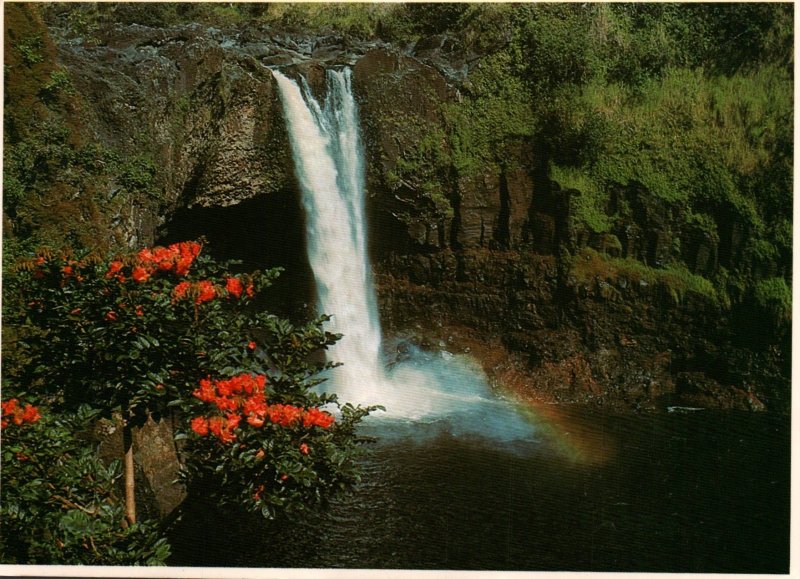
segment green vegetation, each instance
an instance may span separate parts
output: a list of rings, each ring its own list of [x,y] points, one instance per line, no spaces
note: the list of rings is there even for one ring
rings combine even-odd
[[[42,98],[47,102],[52,102],[58,97],[59,93],[74,94],[74,90],[71,79],[68,72],[64,69],[58,69],[51,72],[49,81],[42,87]]]
[[[44,44],[40,35],[32,35],[21,40],[15,47],[21,55],[24,62],[29,66],[43,62],[45,58],[43,52]]]
[[[388,31],[394,21],[394,16],[398,11],[399,5],[376,3],[363,3],[272,3],[256,18],[260,22],[299,32],[307,32],[311,30],[318,34],[344,33],[360,39],[373,38]]]
[[[134,203],[145,206],[159,203],[160,191],[156,178],[157,169],[151,159],[140,156],[125,158],[115,151],[93,144],[75,143],[75,135],[59,116],[50,115],[44,120],[28,124],[25,138],[8,141],[4,158],[4,213],[14,219],[13,237],[25,246],[17,247],[14,243],[6,249],[5,257],[12,262],[17,254],[43,244],[103,250],[120,241],[114,239],[114,216],[125,212]]]
[[[765,312],[772,317],[775,322],[780,323],[791,322],[792,316],[792,293],[790,287],[783,278],[777,277],[759,281],[755,286],[754,293],[754,298],[758,306]]]
[[[793,14],[790,4],[586,4],[564,3],[469,4],[411,3],[383,4],[334,3],[208,4],[162,3],[151,5],[94,3],[69,6],[52,3],[44,11],[76,37],[98,37],[114,23],[169,26],[194,22],[215,27],[253,25],[309,35],[341,34],[361,39],[379,38],[402,45],[444,33],[470,62],[469,73],[452,102],[423,95],[401,95],[406,99],[428,103],[417,111],[385,105],[387,126],[399,151],[382,173],[386,185],[412,208],[398,217],[434,223],[453,215],[452,200],[459,179],[479,179],[515,169],[519,150],[532,150],[538,179],[551,178],[563,188],[581,192],[571,197],[571,224],[580,239],[596,239],[598,235],[621,235],[620,229],[645,214],[658,214],[669,231],[671,249],[664,264],[694,263],[699,240],[716,250],[734,244],[731,235],[743,237],[744,247],[703,273],[720,283],[751,287],[761,276],[789,275],[792,249],[793,69]],[[7,188],[12,214],[17,203],[22,214],[30,211],[23,200],[35,191],[21,171],[11,166]],[[29,62],[46,47],[41,33],[34,29],[19,33],[14,53],[35,73]],[[37,91],[68,96],[69,81],[48,70]],[[107,202],[97,201],[97,216],[108,213]],[[110,182],[119,182],[113,165],[105,177]],[[157,197],[157,171],[148,189]],[[371,101],[380,100],[380,89],[372,88]],[[177,102],[176,111],[187,111],[187,102]]]
[[[549,162],[551,178],[563,187],[581,191],[571,199],[573,227],[595,234],[615,232],[636,217],[622,192],[631,191],[641,210],[667,215],[674,240],[670,267],[680,267],[691,238],[702,238],[712,245],[731,243],[731,228],[745,232],[743,259],[735,260],[718,280],[720,295],[727,295],[726,286],[738,287],[737,276],[747,287],[779,264],[788,274],[791,251],[793,85],[792,66],[792,13],[790,5],[559,4],[520,6],[511,45],[517,74],[527,83],[536,120],[534,139]]]
[[[486,171],[487,166],[506,165],[508,145],[533,135],[533,117],[528,95],[522,80],[514,74],[511,55],[505,50],[484,58],[469,77],[469,92],[459,103],[449,103],[444,106],[445,116],[451,143],[454,169],[462,176],[470,176]]]
[[[114,23],[127,24],[133,23],[155,27],[160,27],[194,23],[223,28],[249,23],[273,26],[286,31],[313,34],[343,33],[358,38],[374,38],[380,36],[400,37],[413,32],[414,27],[408,20],[405,6],[401,4],[355,3],[182,3],[167,2],[144,5],[130,3],[85,3],[72,7],[55,4],[46,7],[50,14],[62,18],[73,35],[97,44],[98,32]]]
[[[102,251],[123,244],[114,225],[127,217],[133,207],[155,208],[161,200],[156,167],[152,160],[138,155],[127,157],[120,152],[100,145],[83,141],[81,110],[81,100],[66,69],[56,64],[55,51],[36,7],[18,3],[5,7],[5,22],[8,37],[24,39],[16,44],[19,49],[6,54],[6,105],[4,119],[4,151],[3,212],[7,219],[3,245],[4,269],[40,245]],[[41,59],[30,57],[34,49]]]
[[[101,40],[114,23],[165,26],[193,23],[218,27],[253,25],[310,35],[340,34],[361,39],[380,38],[401,45],[445,33],[471,65],[454,101],[438,103],[438,111],[398,113],[392,128],[399,149],[396,162],[383,175],[387,185],[420,209],[427,221],[451,217],[451,199],[457,181],[510,171],[520,148],[533,149],[534,162],[562,187],[581,191],[572,197],[572,226],[586,239],[598,234],[613,234],[636,216],[655,208],[668,220],[673,249],[667,262],[692,262],[693,239],[703,238],[713,245],[729,245],[732,228],[745,236],[744,257],[725,264],[728,278],[773,275],[777,268],[787,275],[790,263],[793,141],[793,16],[790,4],[609,4],[269,3],[52,4],[42,8],[48,19],[65,28],[67,36]],[[60,123],[71,137],[51,139],[47,132],[59,123],[46,114],[15,114],[13,105],[7,125],[7,211],[25,238],[27,221],[36,222],[36,198],[62,191],[69,206],[77,188],[91,193],[83,196],[83,214],[106,215],[117,210],[91,191],[121,184],[155,202],[161,176],[147,168],[107,164],[88,187],[80,183],[85,157],[65,149],[81,150],[70,121]],[[74,92],[67,74],[50,63],[45,29],[17,26],[10,65],[29,69],[27,95],[55,111],[66,111]],[[48,159],[38,177],[31,177],[31,158]],[[176,123],[187,109],[188,101],[175,103]],[[632,208],[631,190],[638,205]]]
[[[444,133],[439,127],[418,118],[406,116],[397,116],[398,122],[393,128],[393,134],[397,135],[398,142],[406,144],[400,152],[394,168],[386,171],[386,185],[393,191],[403,190],[414,194],[414,207],[421,208],[428,219],[435,222],[442,218],[452,218],[453,211],[444,188],[449,159],[445,146],[446,140]]]
[[[616,286],[621,277],[632,283],[642,283],[665,288],[675,304],[681,303],[687,294],[701,295],[717,305],[724,304],[724,297],[720,296],[710,281],[703,277],[691,273],[682,265],[674,265],[663,268],[652,268],[635,259],[609,257],[586,247],[573,257],[570,272],[571,277],[579,283],[590,284],[602,281]]]
[[[573,182],[577,179],[593,184],[587,192],[596,200],[593,206],[577,208],[577,219],[591,228],[598,220],[584,210],[599,206],[612,186],[638,182],[659,199],[678,207],[728,206],[745,223],[759,229],[763,227],[762,211],[757,205],[760,201],[747,190],[754,174],[766,171],[776,157],[775,145],[792,124],[784,125],[786,111],[791,110],[791,77],[786,71],[773,66],[730,78],[716,76],[706,79],[700,70],[666,69],[661,79],[648,81],[636,88],[591,83],[574,96],[571,106],[582,112],[571,123],[574,131],[583,131],[587,116],[602,119],[592,128],[594,144],[586,155],[560,159],[554,178],[567,176]],[[782,202],[788,202],[791,194],[786,190]]]
[[[4,564],[21,564],[164,565],[170,552],[169,545],[161,535],[157,522],[152,520],[141,521],[123,528],[119,524],[124,518],[124,503],[119,499],[117,485],[122,475],[121,461],[116,460],[104,465],[90,443],[92,427],[97,423],[98,413],[87,406],[82,406],[73,413],[58,415],[46,411],[32,424],[3,424],[2,470],[3,496],[0,524],[0,552]],[[12,399],[4,390],[4,419]]]

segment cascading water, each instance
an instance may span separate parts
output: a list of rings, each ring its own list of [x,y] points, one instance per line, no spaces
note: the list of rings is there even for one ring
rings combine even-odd
[[[341,399],[363,404],[376,404],[381,398],[381,386],[385,381],[380,352],[381,337],[365,246],[363,199],[364,193],[356,105],[350,90],[350,70],[328,70],[329,92],[323,109],[314,98],[307,84],[303,81],[303,91],[297,83],[278,72],[272,71],[279,86],[290,136],[297,175],[300,182],[307,219],[308,255],[316,280],[319,309],[332,317],[331,331],[346,334],[331,351],[334,358],[347,362],[334,370],[332,381]]]
[[[364,405],[381,404],[386,408],[386,417],[431,421],[445,419],[452,433],[470,432],[505,438],[526,438],[532,429],[508,403],[493,397],[482,374],[470,361],[446,353],[435,355],[414,351],[409,359],[386,370],[381,348],[381,333],[366,247],[363,155],[359,137],[358,110],[352,94],[350,69],[327,71],[328,93],[321,107],[303,78],[300,84],[273,69],[279,88],[287,123],[296,171],[302,191],[307,220],[308,257],[315,276],[320,311],[332,316],[330,330],[345,335],[330,351],[332,358],[344,364],[333,370],[329,384],[341,401]]]

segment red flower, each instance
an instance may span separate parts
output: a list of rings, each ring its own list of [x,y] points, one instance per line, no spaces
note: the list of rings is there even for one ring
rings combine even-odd
[[[12,398],[2,403],[2,412],[3,418],[0,426],[5,429],[12,421],[15,425],[19,426],[25,423],[36,423],[41,417],[38,408],[27,403],[23,409],[20,405],[18,399]]]
[[[221,432],[219,436],[219,440],[224,443],[228,443],[236,440],[236,436],[231,429],[226,426]]]
[[[253,499],[257,501],[260,500],[262,494],[265,488],[266,487],[262,484],[257,487],[257,488],[254,494],[253,495]]]
[[[191,285],[188,281],[183,281],[176,285],[173,291],[173,296],[175,300],[183,299],[185,296]]]
[[[150,248],[144,248],[139,251],[137,256],[140,262],[147,263],[152,262],[154,257],[153,252]]]
[[[64,275],[68,276],[73,274],[73,268],[70,266],[64,266],[61,271]]]
[[[188,274],[191,263],[191,261],[183,260],[179,260],[176,265],[175,269],[175,273],[180,276],[184,276]]]
[[[138,266],[133,269],[131,275],[132,279],[138,283],[142,283],[148,280],[150,276],[150,274],[144,267]]]
[[[311,408],[303,415],[303,425],[306,427],[315,426],[319,426],[322,428],[329,428],[334,423],[335,419],[332,415],[317,408]]]
[[[216,393],[213,385],[210,379],[200,379],[200,388],[193,391],[193,396],[194,396],[204,402],[211,403],[216,399]]]
[[[159,247],[153,249],[150,263],[155,266],[161,271],[168,271],[173,267],[176,257],[176,253],[167,248]]]
[[[276,404],[268,407],[268,415],[271,422],[284,427],[289,427],[294,425],[299,422],[303,414],[303,409],[292,405]]]
[[[302,443],[299,448],[302,454],[307,455],[309,454],[309,448],[307,444],[306,443]]]
[[[234,393],[237,389],[236,386],[236,382],[233,378],[229,380],[220,380],[215,382],[218,394],[223,397],[227,397]]]
[[[236,401],[221,395],[216,398],[214,402],[218,409],[225,411],[232,411],[236,410],[237,406]]]
[[[30,423],[34,423],[38,421],[41,417],[38,408],[29,404],[25,406],[22,416],[23,421]]]
[[[207,436],[209,432],[209,420],[202,416],[198,416],[193,418],[191,422],[191,427],[194,432],[200,436]]]
[[[256,349],[257,345],[255,341],[250,341],[247,346],[248,349],[252,351],[253,351]]]
[[[175,256],[175,273],[180,276],[186,275],[194,259],[198,256],[201,249],[201,244],[194,242],[181,242],[176,244],[172,244],[169,249]]]
[[[227,278],[226,283],[226,289],[229,294],[237,298],[241,297],[244,288],[241,282],[238,278]]]
[[[0,405],[2,409],[2,414],[4,415],[13,414],[16,410],[18,406],[18,398],[11,398]]]
[[[136,315],[140,317],[144,315],[143,307],[140,305],[136,307]]]
[[[254,392],[246,398],[242,404],[242,412],[247,415],[255,414],[263,417],[267,411],[267,407],[264,394],[263,392]]]
[[[144,248],[137,254],[139,266],[142,267],[150,274],[156,271],[166,272],[174,269],[175,273],[180,276],[186,275],[193,261],[199,253],[201,248],[200,244],[193,242],[179,242],[166,247],[162,247]]]
[[[210,432],[219,438],[221,436],[223,425],[223,421],[222,417],[216,416],[212,416],[208,421]]]
[[[199,243],[191,241],[186,242],[181,242],[171,245],[170,249],[179,253],[182,259],[194,260],[199,254],[202,247]]]
[[[207,280],[202,280],[195,285],[199,289],[199,293],[195,299],[195,303],[199,305],[200,304],[213,300],[216,296],[216,292],[214,287],[211,281]]]
[[[106,313],[105,318],[108,321],[114,321],[117,319],[117,315],[115,311],[110,311]]]
[[[262,427],[265,421],[265,417],[263,413],[261,414],[252,414],[247,417],[247,423],[252,426],[256,428]]]
[[[111,261],[109,268],[105,275],[106,278],[112,278],[121,270],[123,266],[123,262],[119,261]]]
[[[76,308],[70,311],[71,316],[72,315],[78,315],[82,312],[81,308]]]
[[[254,287],[252,283],[251,283],[247,285],[246,290],[246,295],[251,298],[254,297]]]
[[[226,414],[227,426],[228,430],[233,430],[238,427],[241,420],[241,416],[237,414],[233,413]]]

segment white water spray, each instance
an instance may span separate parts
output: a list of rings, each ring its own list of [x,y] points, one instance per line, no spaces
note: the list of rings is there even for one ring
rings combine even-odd
[[[467,430],[501,432],[518,437],[530,431],[505,402],[492,397],[481,372],[472,365],[451,355],[436,356],[417,352],[407,361],[396,365],[387,373],[381,350],[381,334],[374,289],[366,248],[363,156],[359,135],[358,110],[351,91],[350,69],[327,71],[328,93],[321,107],[306,82],[301,80],[302,85],[274,70],[284,108],[297,175],[302,191],[307,220],[308,257],[315,276],[319,310],[332,316],[330,330],[345,335],[330,351],[331,358],[344,364],[332,371],[330,386],[342,402],[365,405],[380,404],[386,407],[388,417],[435,420],[444,416],[450,419],[452,430],[459,431],[452,417],[470,415],[462,424],[468,424]]]

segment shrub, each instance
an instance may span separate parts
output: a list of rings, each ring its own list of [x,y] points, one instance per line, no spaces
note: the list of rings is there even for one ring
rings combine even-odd
[[[169,546],[154,521],[144,521],[123,527],[124,505],[116,493],[116,482],[123,472],[119,460],[105,466],[84,439],[98,413],[85,406],[68,415],[60,416],[7,396],[9,388],[4,388],[3,416],[2,477],[3,487],[0,526],[0,550],[3,562],[9,564],[164,565],[169,554]]]
[[[131,525],[136,521],[130,429],[147,421],[178,410],[180,438],[187,439],[184,483],[190,486],[198,478],[219,483],[212,495],[221,502],[236,500],[271,517],[278,511],[305,508],[340,492],[356,480],[354,453],[361,440],[355,433],[356,423],[372,409],[340,405],[335,395],[314,393],[321,372],[334,364],[330,362],[309,362],[311,355],[335,343],[338,337],[323,330],[324,316],[298,327],[265,312],[253,311],[248,304],[278,276],[278,270],[235,275],[203,253],[200,242],[183,242],[164,247],[145,248],[136,253],[103,260],[95,255],[76,256],[48,251],[19,264],[6,287],[12,299],[6,302],[5,320],[15,333],[9,377],[58,410],[74,413],[87,404],[101,417],[121,416],[124,430],[127,519]],[[281,420],[278,411],[295,412],[293,420]]]

